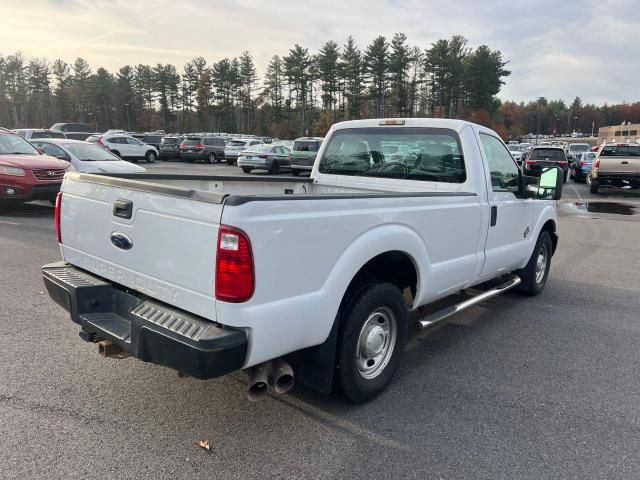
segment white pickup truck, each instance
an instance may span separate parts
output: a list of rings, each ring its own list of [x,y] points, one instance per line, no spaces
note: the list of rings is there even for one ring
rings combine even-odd
[[[50,296],[70,312],[83,340],[97,343],[103,356],[131,356],[178,370],[183,374],[205,380],[239,370],[248,370],[250,398],[256,398],[273,388],[277,393],[290,389],[294,379],[326,393],[339,384],[347,398],[358,403],[374,397],[389,383],[401,360],[408,329],[407,310],[429,312],[416,325],[429,328],[464,308],[515,287],[534,296],[544,289],[557,243],[556,202],[562,191],[562,172],[556,168],[546,169],[538,179],[524,177],[503,142],[493,131],[469,122],[437,119],[357,120],[335,124],[330,130],[318,154],[310,178],[208,177],[187,175],[127,174],[111,176],[67,173],[57,202],[56,223],[63,261],[43,266],[43,277]]]

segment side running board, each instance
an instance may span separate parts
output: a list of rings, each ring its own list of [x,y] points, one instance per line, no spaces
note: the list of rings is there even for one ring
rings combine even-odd
[[[465,301],[442,309],[429,315],[418,321],[418,328],[423,329],[432,327],[442,322],[448,318],[473,306],[505,292],[515,287],[521,283],[521,278],[513,274],[504,282]]]

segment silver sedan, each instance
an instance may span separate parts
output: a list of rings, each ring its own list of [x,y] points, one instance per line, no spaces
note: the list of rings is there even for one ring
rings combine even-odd
[[[266,170],[271,174],[275,174],[283,167],[290,169],[291,162],[290,159],[290,151],[287,147],[278,145],[257,145],[241,152],[238,157],[237,164],[246,173],[250,173],[253,169]]]

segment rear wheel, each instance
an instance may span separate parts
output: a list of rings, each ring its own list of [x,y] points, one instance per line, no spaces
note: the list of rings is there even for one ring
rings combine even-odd
[[[253,170],[251,168],[247,167],[242,167],[242,171],[245,173],[249,173]]]
[[[208,161],[211,165],[212,164],[216,162],[216,157],[214,153],[210,153],[208,157]]]
[[[149,163],[153,163],[155,162],[157,158],[157,154],[153,151],[148,151],[145,156],[147,162]]]
[[[120,158],[121,158],[120,152],[116,150],[111,150],[111,153],[115,155]]]
[[[340,327],[338,338],[336,359],[337,377],[343,392],[348,399],[356,403],[361,403],[369,400],[381,393],[391,380],[401,361],[407,336],[406,307],[400,290],[397,286],[386,282],[366,285],[355,291],[353,295],[347,299],[344,308],[339,314]]]
[[[542,231],[539,237],[533,252],[525,268],[517,271],[516,274],[520,277],[522,281],[518,288],[521,291],[529,295],[534,296],[542,292],[546,284],[551,266],[552,247],[552,243],[550,235],[548,231]]]
[[[269,169],[269,173],[272,174],[277,174],[279,169],[279,165],[277,161],[273,161],[271,166]]]
[[[594,194],[598,194],[599,190],[599,184],[598,182],[593,180],[591,173],[588,173],[586,179],[586,183],[589,185],[590,189],[590,193]]]

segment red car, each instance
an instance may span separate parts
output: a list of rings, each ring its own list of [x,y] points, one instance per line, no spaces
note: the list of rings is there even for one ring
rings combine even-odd
[[[44,155],[27,141],[18,135],[0,127],[0,202],[11,200],[23,202],[35,200],[47,200],[54,201],[59,190],[65,173],[69,170],[71,163]]]

